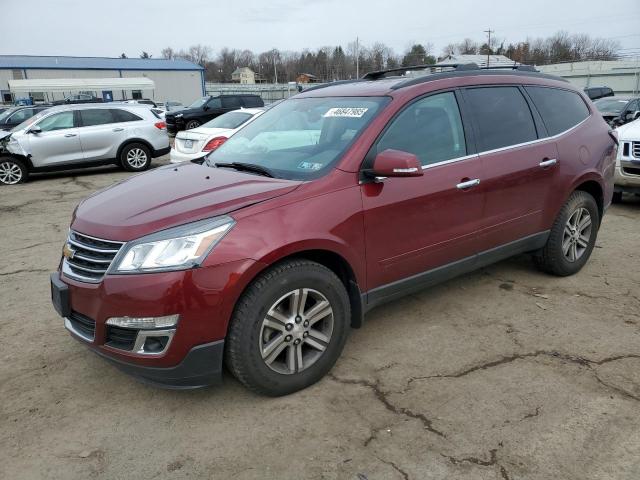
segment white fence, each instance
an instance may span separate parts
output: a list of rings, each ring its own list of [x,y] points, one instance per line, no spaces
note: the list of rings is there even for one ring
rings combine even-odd
[[[640,93],[640,58],[633,60],[607,61],[592,61],[546,65],[537,67],[543,72],[563,77],[571,83],[580,88],[595,86],[608,86],[617,94],[635,95]]]
[[[298,93],[298,89],[297,85],[281,84],[246,84],[224,83],[213,83],[207,82],[205,85],[206,93],[209,95],[232,94],[255,94],[260,95],[264,102],[267,104],[280,100],[288,98]]]

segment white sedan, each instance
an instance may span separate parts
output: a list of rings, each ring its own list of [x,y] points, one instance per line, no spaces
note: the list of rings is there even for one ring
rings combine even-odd
[[[190,130],[180,131],[176,136],[174,144],[170,152],[170,159],[171,163],[177,163],[199,159],[203,157],[220,146],[230,137],[247,124],[251,122],[265,111],[265,108],[249,108],[232,111],[224,114],[196,128]]]

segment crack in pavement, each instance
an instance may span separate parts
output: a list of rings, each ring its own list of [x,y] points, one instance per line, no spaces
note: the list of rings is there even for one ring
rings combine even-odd
[[[538,350],[533,352],[504,356],[496,360],[473,366],[459,372],[450,374],[441,374],[409,378],[404,390],[395,393],[405,393],[411,386],[414,381],[424,380],[438,378],[460,378],[475,372],[514,362],[518,360],[543,356],[559,359],[585,367],[594,373],[596,380],[602,385],[619,393],[623,396],[635,400],[640,401],[640,396],[635,395],[621,388],[603,381],[598,375],[593,366],[600,366],[615,361],[632,358],[640,358],[640,354],[625,354],[608,357],[600,360],[593,360],[583,357],[554,351]]]
[[[487,467],[491,467],[495,466],[499,467],[499,470],[503,480],[510,480],[510,477],[505,467],[499,463],[497,453],[497,449],[493,449],[489,451],[489,459],[485,460],[475,457],[471,457],[457,458],[453,456],[446,455],[441,453],[441,455],[449,460],[452,464],[457,465],[464,463],[470,463],[478,466]]]
[[[389,393],[394,393],[392,392],[385,392],[380,387],[379,382],[374,383],[360,379],[346,379],[338,377],[329,372],[328,377],[341,384],[362,386],[371,389],[375,396],[385,407],[388,410],[395,414],[402,415],[414,419],[420,420],[426,430],[446,439],[446,435],[442,432],[433,427],[433,422],[423,414],[414,412],[409,409],[403,407],[399,407],[393,404],[388,398]]]
[[[23,273],[41,273],[48,272],[51,270],[47,269],[19,269],[21,270],[17,270],[9,272],[4,272],[0,273],[0,276],[8,276]]]
[[[392,461],[388,461],[376,456],[376,458],[383,463],[388,465],[390,466],[399,473],[401,474],[404,480],[410,480],[408,473],[401,468],[395,463]]]

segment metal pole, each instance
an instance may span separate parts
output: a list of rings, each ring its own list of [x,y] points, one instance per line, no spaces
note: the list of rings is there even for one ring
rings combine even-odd
[[[277,84],[278,82],[277,77],[277,73],[276,60],[275,53],[273,57],[274,69],[275,83]]]
[[[494,30],[493,32],[490,28],[487,30],[483,32],[488,34],[488,39],[487,58],[486,67],[489,67],[490,60],[491,44],[491,33],[494,33]]]
[[[356,78],[359,78],[359,39],[357,36],[356,41]]]

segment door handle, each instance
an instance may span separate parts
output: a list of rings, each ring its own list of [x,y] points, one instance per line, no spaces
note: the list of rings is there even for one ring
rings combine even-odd
[[[78,136],[76,135],[78,134],[67,133],[69,134],[65,134],[64,137],[69,138]]]
[[[124,130],[124,128],[113,128],[113,132],[119,132]]]
[[[470,188],[476,186],[480,184],[480,179],[471,179],[473,180],[464,181],[456,185],[456,188],[462,190]]]
[[[540,167],[545,168],[552,166],[557,164],[557,159],[553,158],[554,159],[546,159],[540,162],[539,165]]]

